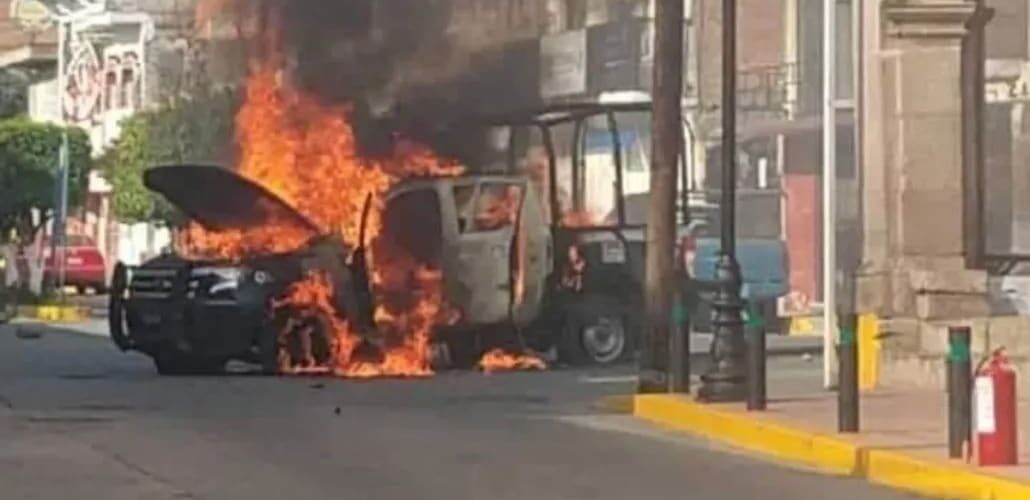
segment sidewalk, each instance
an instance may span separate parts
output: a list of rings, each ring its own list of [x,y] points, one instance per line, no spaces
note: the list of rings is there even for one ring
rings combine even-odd
[[[827,473],[859,476],[873,482],[940,498],[1005,500],[1030,499],[1030,400],[1022,399],[1019,404],[1020,462],[1019,466],[983,468],[947,459],[947,420],[946,393],[924,391],[885,392],[862,393],[860,421],[862,432],[854,437],[837,434],[836,394],[827,392],[783,394],[769,400],[768,411],[761,413],[746,413],[742,404],[702,405],[682,396],[636,396],[633,413],[641,418],[762,454],[782,462],[814,468]]]

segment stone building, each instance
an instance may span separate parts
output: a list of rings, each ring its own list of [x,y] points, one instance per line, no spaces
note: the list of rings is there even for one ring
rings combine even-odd
[[[949,327],[971,326],[976,357],[1004,345],[1018,364],[1025,366],[1030,347],[1026,340],[1027,289],[1024,266],[1028,183],[1025,118],[1028,25],[1026,1],[906,1],[867,2],[864,14],[863,156],[862,175],[863,242],[857,301],[860,311],[876,315],[882,340],[873,344],[882,366],[882,383],[942,385]],[[985,26],[985,45],[980,50],[977,33],[980,26]]]

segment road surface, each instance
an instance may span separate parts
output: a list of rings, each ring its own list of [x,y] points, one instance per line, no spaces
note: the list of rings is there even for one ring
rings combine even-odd
[[[366,382],[246,376],[198,378],[159,378],[143,356],[118,353],[103,336],[49,330],[40,338],[20,338],[9,325],[0,331],[0,498],[43,500],[73,497],[111,500],[190,499],[230,500],[335,499],[629,499],[894,500],[908,497],[854,480],[823,477],[770,464],[634,421],[629,416],[601,413],[591,405],[600,395],[627,392],[632,385],[631,368],[494,375],[452,373],[421,381],[386,380]],[[819,364],[792,357],[769,361],[784,390],[818,383]]]

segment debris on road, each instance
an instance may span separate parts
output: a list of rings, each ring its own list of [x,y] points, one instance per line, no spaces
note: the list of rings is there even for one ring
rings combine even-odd
[[[20,339],[27,340],[32,340],[41,338],[44,334],[42,325],[18,325],[15,330],[15,336]]]

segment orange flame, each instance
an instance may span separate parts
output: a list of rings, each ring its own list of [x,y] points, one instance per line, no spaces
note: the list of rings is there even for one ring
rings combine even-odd
[[[478,365],[480,369],[486,373],[494,373],[503,371],[524,370],[542,370],[546,369],[546,363],[541,359],[535,356],[527,354],[518,354],[506,352],[501,349],[495,349],[486,353],[481,359]]]
[[[562,216],[562,226],[572,228],[590,227],[600,225],[601,217],[598,216],[586,210],[571,210],[565,212]]]
[[[282,58],[277,54],[253,62],[246,84],[245,100],[235,120],[239,158],[236,171],[269,190],[315,223],[323,233],[339,235],[351,247],[370,242],[370,256],[374,264],[374,288],[380,305],[375,314],[384,339],[372,355],[359,348],[364,340],[349,324],[334,313],[332,285],[325,275],[312,275],[293,285],[276,307],[302,311],[301,316],[322,318],[324,328],[331,330],[329,360],[317,361],[309,332],[286,332],[282,335],[300,334],[303,353],[299,362],[280,355],[280,365],[284,373],[329,373],[350,377],[397,376],[423,376],[431,374],[429,342],[433,327],[446,322],[447,308],[443,306],[442,279],[440,271],[393,251],[380,251],[377,239],[381,229],[384,197],[393,185],[406,177],[461,174],[463,166],[440,158],[423,146],[399,137],[390,156],[380,159],[364,158],[359,152],[348,105],[331,106],[286,84],[283,77]],[[188,254],[235,260],[257,253],[280,253],[296,250],[312,238],[305,229],[274,223],[258,229],[214,232],[195,225],[184,232]],[[358,241],[366,200],[372,200],[363,242]],[[260,42],[273,45],[270,50],[276,51],[277,35],[271,27]],[[203,9],[215,9],[221,2],[210,2]]]
[[[376,355],[359,355],[358,348],[363,340],[345,321],[336,316],[332,303],[333,289],[325,275],[316,273],[291,286],[286,296],[275,304],[276,308],[291,306],[303,314],[317,315],[325,320],[324,326],[329,329],[328,342],[331,355],[329,363],[318,365],[308,362],[292,363],[288,356],[280,355],[280,371],[289,374],[318,374],[331,373],[338,376],[353,378],[368,378],[386,376],[420,377],[432,374],[428,357],[430,329],[437,324],[440,311],[440,272],[421,268],[416,274],[423,295],[413,309],[394,316],[384,308],[377,309],[377,320],[387,335],[382,351]],[[301,358],[312,358],[311,352],[304,352]],[[280,344],[285,344],[287,339],[281,337]],[[285,336],[294,332],[280,332]]]

